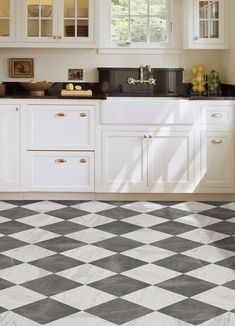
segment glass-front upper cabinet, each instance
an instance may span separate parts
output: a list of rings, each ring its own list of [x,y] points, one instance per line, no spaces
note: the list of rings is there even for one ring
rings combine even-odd
[[[0,42],[13,42],[14,40],[14,0],[1,0],[0,3]]]
[[[30,42],[70,43],[91,42],[93,37],[93,15],[92,0],[24,0],[24,12],[23,25],[25,25],[23,41]]]
[[[226,9],[224,0],[185,0],[184,5],[187,9],[185,13],[185,18],[186,16],[188,26],[187,31],[188,43],[188,47],[195,48],[226,48],[226,26],[225,15]]]

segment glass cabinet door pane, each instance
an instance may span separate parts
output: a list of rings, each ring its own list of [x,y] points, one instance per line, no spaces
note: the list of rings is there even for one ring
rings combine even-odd
[[[75,0],[64,0],[64,17],[67,18],[75,18]]]
[[[28,22],[28,34],[26,34],[30,37],[38,37],[40,36],[39,31],[39,21],[38,19],[36,20],[29,19]]]
[[[200,1],[199,6],[199,15],[200,19],[208,19],[208,1]]]
[[[77,36],[80,37],[88,37],[89,32],[88,31],[88,22],[87,20],[83,21],[85,20],[78,20],[77,23]]]
[[[51,37],[52,25],[52,20],[45,19],[41,21],[41,36],[44,37]]]
[[[88,12],[89,7],[88,0],[77,0],[77,17],[80,18],[88,18]]]
[[[219,2],[217,1],[210,1],[210,18],[213,19],[219,19]]]
[[[9,37],[10,35],[10,0],[1,0],[0,3],[0,37]]]
[[[27,13],[28,19],[27,24],[28,22],[28,32],[27,36],[30,37],[52,37],[53,29],[53,23],[52,25],[53,19],[53,0],[27,0]]]
[[[71,20],[72,19],[68,20],[65,20],[64,25],[64,36],[67,37],[75,37],[76,35],[75,24],[75,20]]]
[[[0,19],[0,37],[9,37],[10,35],[10,23],[9,19]]]
[[[0,17],[10,17],[10,0],[1,0],[0,3]]]
[[[218,38],[219,36],[219,22],[218,20],[216,21],[211,21],[210,24],[210,38]]]
[[[200,38],[208,38],[208,33],[209,35],[208,30],[208,21],[200,21]]]

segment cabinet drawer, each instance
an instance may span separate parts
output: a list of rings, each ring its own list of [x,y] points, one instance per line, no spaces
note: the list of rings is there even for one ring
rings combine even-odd
[[[78,105],[28,105],[28,150],[75,150],[80,149],[84,150],[94,149],[94,106]]]
[[[117,124],[121,125],[132,124],[140,125],[144,124],[148,125],[159,124],[194,124],[194,108],[191,102],[187,100],[173,99],[158,99],[140,98],[136,99],[124,98],[110,98],[101,103],[101,111],[100,120],[101,124]]]
[[[233,125],[233,105],[229,104],[231,105],[202,105],[201,108],[201,122],[202,124],[215,125],[225,125],[223,124],[229,125]]]
[[[41,152],[28,152],[29,174],[28,189],[34,191],[69,191],[90,192],[94,191],[94,152],[45,152],[39,151]]]

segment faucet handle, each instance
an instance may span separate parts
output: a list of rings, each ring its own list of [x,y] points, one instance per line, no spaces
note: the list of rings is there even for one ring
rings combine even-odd
[[[130,77],[127,79],[127,83],[130,85],[135,85],[135,79]]]
[[[150,73],[152,69],[151,66],[152,65],[146,65],[146,68],[148,71]]]
[[[156,85],[156,79],[153,78],[149,78],[148,81],[150,85]]]

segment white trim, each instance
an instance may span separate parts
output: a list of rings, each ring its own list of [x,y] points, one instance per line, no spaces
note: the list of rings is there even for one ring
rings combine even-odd
[[[151,55],[153,54],[160,55],[164,54],[169,55],[177,55],[182,53],[182,49],[180,48],[166,48],[168,47],[162,48],[152,48],[154,47],[148,48],[147,47],[137,48],[138,47],[132,48],[116,47],[114,48],[98,48],[98,50],[97,50],[99,54],[125,54],[140,55],[138,54]]]

